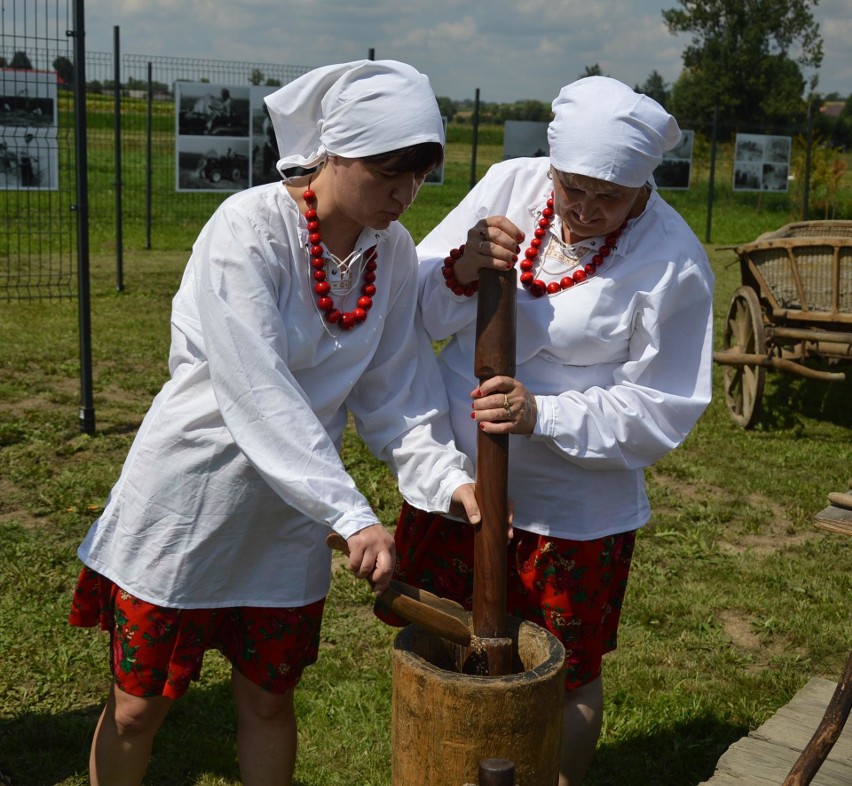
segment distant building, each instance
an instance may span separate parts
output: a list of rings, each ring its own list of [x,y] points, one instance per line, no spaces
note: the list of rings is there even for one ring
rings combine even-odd
[[[841,114],[845,105],[845,101],[826,101],[819,109],[820,113],[828,117],[835,118],[839,117]]]

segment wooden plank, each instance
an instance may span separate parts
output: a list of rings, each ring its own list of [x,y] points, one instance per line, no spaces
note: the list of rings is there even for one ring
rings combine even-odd
[[[817,728],[837,683],[821,678],[812,678],[790,701],[757,729],[731,745],[719,760],[714,775],[698,786],[779,786],[783,781]],[[811,786],[849,786],[852,782],[852,729],[848,723],[811,783]]]
[[[844,534],[852,536],[852,511],[832,504],[815,515],[815,526],[828,531]]]

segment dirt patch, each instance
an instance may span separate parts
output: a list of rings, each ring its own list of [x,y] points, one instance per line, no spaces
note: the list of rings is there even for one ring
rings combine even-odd
[[[805,655],[804,648],[791,648],[789,641],[782,637],[763,638],[755,630],[757,622],[754,618],[740,611],[732,609],[726,609],[719,613],[718,618],[724,634],[735,648],[742,651],[748,652],[752,659],[751,663],[743,668],[749,672],[762,672],[774,658],[787,655],[794,651]]]
[[[820,536],[817,531],[797,531],[794,522],[782,504],[759,494],[750,494],[746,499],[747,506],[759,510],[768,511],[768,520],[759,533],[737,533],[727,529],[725,538],[718,541],[719,549],[724,553],[735,554],[745,552],[752,552],[763,555],[776,553],[784,549],[801,545]]]
[[[753,619],[734,610],[729,609],[721,612],[720,619],[723,631],[735,647],[748,650],[755,650],[761,647],[760,637],[753,631]]]
[[[648,479],[675,498],[684,506],[694,504],[720,509],[735,508],[759,512],[764,520],[758,532],[749,532],[735,520],[724,525],[717,546],[722,553],[731,554],[750,552],[762,555],[773,554],[820,537],[816,530],[798,530],[793,518],[782,502],[756,493],[750,493],[744,497],[729,490],[703,482],[688,482],[669,476],[655,473]],[[676,506],[656,503],[652,506],[654,515],[668,515],[676,518],[681,513]]]

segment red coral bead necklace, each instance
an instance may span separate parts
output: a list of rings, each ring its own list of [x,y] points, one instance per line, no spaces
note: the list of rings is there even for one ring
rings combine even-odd
[[[325,251],[323,247],[319,219],[316,208],[317,201],[315,193],[312,189],[308,188],[303,192],[302,197],[307,207],[304,214],[307,221],[310,264],[313,271],[314,289],[317,299],[317,305],[327,322],[338,325],[344,330],[350,330],[367,319],[367,315],[373,304],[372,299],[376,291],[375,285],[377,264],[376,245],[366,251],[361,292],[356,308],[351,311],[342,311],[336,308],[331,294],[331,286],[327,280]]]
[[[588,263],[557,281],[547,283],[535,277],[534,270],[536,262],[554,215],[554,202],[552,192],[542,211],[529,246],[526,250],[524,256],[519,265],[521,272],[519,280],[533,297],[540,297],[546,294],[555,294],[584,282],[594,275],[616,247],[618,240],[626,226],[626,221],[604,239],[604,243]]]

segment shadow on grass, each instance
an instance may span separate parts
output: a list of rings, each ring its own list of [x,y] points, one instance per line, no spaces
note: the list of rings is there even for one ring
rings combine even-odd
[[[735,727],[712,717],[696,718],[656,734],[634,736],[619,742],[600,745],[583,786],[696,786],[711,778],[719,759],[730,745],[748,733],[748,728]]]
[[[794,429],[803,417],[848,428],[852,427],[852,409],[848,404],[852,396],[852,365],[848,363],[834,364],[808,362],[810,368],[832,372],[844,372],[847,378],[842,381],[827,381],[804,379],[788,373],[771,371],[767,373],[767,381],[763,398],[760,404],[759,424],[766,428]]]
[[[158,786],[188,786],[201,782],[221,784],[240,782],[236,758],[236,723],[232,697],[228,683],[219,683],[207,686],[195,685],[172,709],[155,740],[154,751],[144,782]],[[15,717],[0,720],[0,773],[10,779],[12,786],[30,786],[83,785],[88,783],[88,758],[90,741],[103,706],[94,705],[72,711],[52,713],[25,712]],[[306,780],[296,780],[293,786],[314,786]]]

